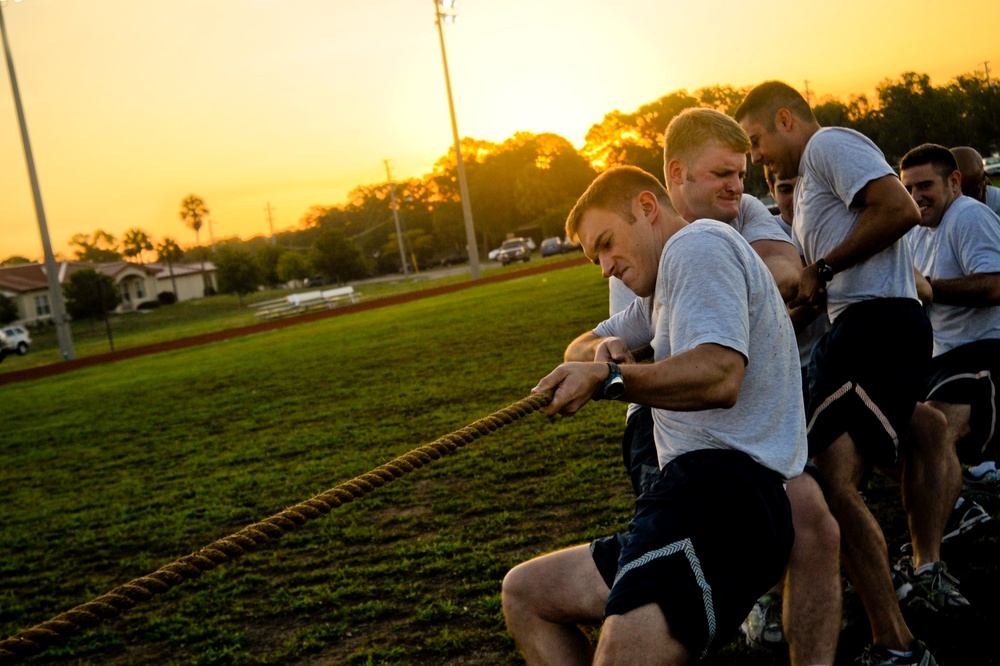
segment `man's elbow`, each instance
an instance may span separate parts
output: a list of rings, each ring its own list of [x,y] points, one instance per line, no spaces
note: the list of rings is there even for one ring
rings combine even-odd
[[[743,374],[741,367],[736,371],[730,371],[725,373],[718,381],[714,382],[712,388],[707,397],[711,408],[722,409],[729,409],[735,406],[739,397]]]

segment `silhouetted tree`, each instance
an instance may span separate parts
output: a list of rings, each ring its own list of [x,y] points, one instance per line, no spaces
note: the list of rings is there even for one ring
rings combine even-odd
[[[98,263],[104,263],[122,260],[122,255],[118,248],[117,240],[115,236],[103,230],[97,230],[91,235],[80,233],[76,234],[71,238],[70,245],[77,247],[74,252],[76,260]]]
[[[256,291],[263,281],[262,271],[253,254],[244,248],[234,245],[221,245],[216,252],[216,274],[219,290],[223,293],[236,293],[241,307],[243,304],[243,296]]]
[[[314,269],[329,280],[341,283],[348,280],[360,278],[367,274],[368,267],[364,257],[357,246],[340,229],[329,229],[322,232],[309,251],[309,260]]]
[[[121,302],[121,296],[112,278],[93,269],[84,269],[73,272],[68,278],[63,286],[67,312],[73,319],[103,319],[107,313],[115,309]]]
[[[123,237],[122,244],[122,253],[125,257],[129,258],[138,256],[140,264],[144,263],[144,258],[143,253],[154,249],[152,241],[149,235],[141,229],[136,227],[126,231]]]
[[[159,262],[167,262],[174,296],[178,296],[176,280],[173,267],[174,263],[179,261],[183,255],[183,251],[175,240],[169,237],[165,237],[156,247]]]

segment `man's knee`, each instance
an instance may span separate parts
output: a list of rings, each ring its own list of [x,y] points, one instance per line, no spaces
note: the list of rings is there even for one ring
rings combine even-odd
[[[647,604],[621,615],[612,615],[608,617],[603,626],[594,661],[594,665],[648,665],[679,666],[688,663],[691,659],[690,651],[678,640],[671,631],[661,609],[655,604]]]
[[[507,573],[502,581],[501,594],[501,600],[505,613],[530,603],[530,595],[532,575],[529,566],[532,562],[526,562],[516,566]]]
[[[840,545],[840,529],[828,506],[818,483],[807,472],[788,482],[788,495],[792,510],[792,516],[795,533],[795,540],[793,546],[793,560],[803,556],[836,558]]]

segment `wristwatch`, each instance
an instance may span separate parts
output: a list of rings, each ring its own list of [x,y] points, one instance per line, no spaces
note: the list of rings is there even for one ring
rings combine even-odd
[[[622,397],[625,390],[625,384],[622,373],[618,365],[613,362],[607,362],[609,370],[609,374],[602,387],[599,394],[602,399],[616,400]]]
[[[835,272],[833,268],[827,264],[823,258],[820,258],[816,263],[817,271],[819,280],[825,284],[830,282],[834,276]]]

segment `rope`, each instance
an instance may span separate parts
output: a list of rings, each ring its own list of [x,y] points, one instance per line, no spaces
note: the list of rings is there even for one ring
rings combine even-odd
[[[235,559],[261,545],[280,538],[287,532],[311,520],[325,516],[331,510],[361,497],[505,425],[510,424],[548,404],[552,398],[551,392],[531,395],[465,427],[409,452],[367,473],[350,480],[235,533],[162,567],[155,572],[128,582],[107,593],[35,626],[21,631],[0,642],[0,665],[12,664],[56,644],[64,644],[69,638],[97,625],[104,620],[116,617],[141,602],[163,593],[220,565]]]

